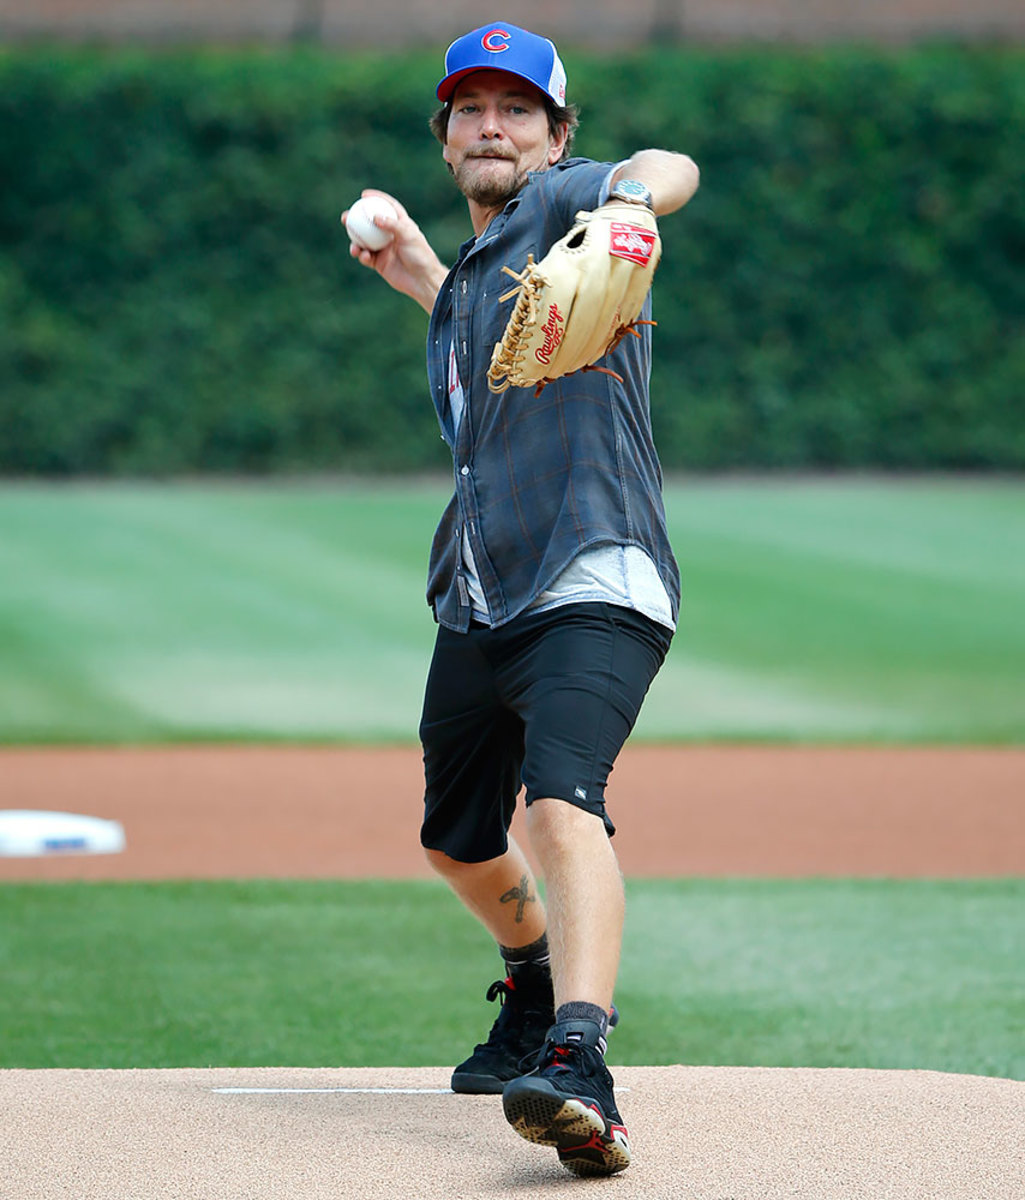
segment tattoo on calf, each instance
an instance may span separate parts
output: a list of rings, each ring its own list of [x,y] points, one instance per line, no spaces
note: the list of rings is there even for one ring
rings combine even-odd
[[[523,923],[525,904],[536,901],[536,896],[530,894],[528,875],[524,874],[518,886],[508,889],[500,898],[500,903],[504,904],[513,902],[517,904],[515,919],[516,923]]]

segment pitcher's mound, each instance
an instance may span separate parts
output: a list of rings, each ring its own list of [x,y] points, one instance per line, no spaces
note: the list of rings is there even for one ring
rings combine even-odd
[[[745,1068],[615,1068],[621,1111],[631,1133],[635,1163],[611,1180],[578,1181],[558,1165],[554,1151],[522,1142],[504,1122],[499,1097],[460,1097],[448,1091],[449,1069],[212,1069],[88,1071],[0,1071],[2,1195],[24,1200],[279,1200],[491,1200],[615,1195],[626,1200],[883,1200],[1021,1200],[1023,1192],[1022,1130],[1025,1126],[1025,1082],[927,1072]]]

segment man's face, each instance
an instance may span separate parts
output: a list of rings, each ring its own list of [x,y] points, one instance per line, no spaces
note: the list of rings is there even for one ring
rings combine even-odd
[[[540,91],[514,75],[502,71],[480,70],[463,79],[455,90],[443,155],[453,172],[457,185],[467,198],[485,208],[500,208],[523,188],[529,172],[545,169],[560,159],[565,142],[565,128],[554,140],[550,133],[544,99]]]

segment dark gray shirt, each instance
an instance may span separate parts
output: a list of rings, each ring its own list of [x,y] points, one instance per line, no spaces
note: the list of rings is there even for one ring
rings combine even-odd
[[[669,544],[661,493],[661,473],[651,434],[648,397],[651,345],[649,326],[641,327],[642,338],[627,337],[603,363],[621,374],[623,382],[599,372],[578,373],[547,385],[537,398],[531,389],[511,389],[497,396],[488,390],[486,374],[494,344],[500,340],[513,301],[500,304],[497,298],[513,285],[501,267],[523,268],[530,252],[538,261],[571,226],[577,210],[595,208],[612,164],[573,159],[531,176],[527,185],[492,221],[480,237],[465,242],[436,300],[428,334],[428,377],[442,432],[453,453],[455,492],[442,517],[431,552],[427,596],[440,623],[457,630],[467,629],[471,608],[463,570],[462,539],[465,528],[493,624],[502,625],[526,609],[582,550],[604,544],[637,545],[651,557],[670,597],[675,621],[679,602],[679,572]],[[466,408],[456,429],[448,403],[448,348],[454,347]]]

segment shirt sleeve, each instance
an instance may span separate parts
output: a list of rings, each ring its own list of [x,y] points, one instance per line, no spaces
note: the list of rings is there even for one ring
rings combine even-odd
[[[614,175],[621,167],[626,165],[627,160],[621,160],[620,162],[613,165],[609,168],[601,189],[598,202],[599,205],[605,203],[609,198],[612,185],[612,180]]]
[[[607,199],[612,175],[620,165],[583,159],[571,159],[554,167],[542,177],[549,193],[551,206],[556,210],[566,229],[570,227],[578,211],[593,209]]]

